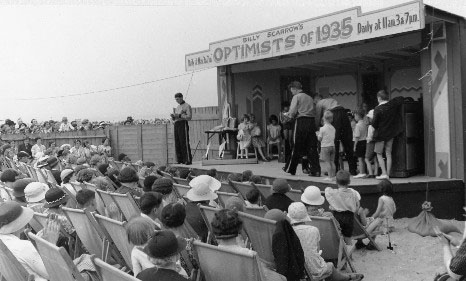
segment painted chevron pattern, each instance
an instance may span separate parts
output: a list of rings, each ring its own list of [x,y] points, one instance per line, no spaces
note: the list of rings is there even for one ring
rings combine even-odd
[[[422,89],[422,86],[417,87],[411,86],[413,87],[406,87],[396,88],[392,88],[391,91],[393,93],[397,92],[399,93],[405,91],[409,92],[410,91],[418,91]]]
[[[348,91],[350,92],[339,92],[329,93],[330,96],[345,96],[356,95],[356,92]]]

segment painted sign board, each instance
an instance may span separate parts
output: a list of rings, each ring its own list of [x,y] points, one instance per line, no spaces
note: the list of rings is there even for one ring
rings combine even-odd
[[[190,71],[257,60],[301,52],[331,46],[417,30],[424,28],[424,6],[422,0],[407,3],[363,14],[362,15],[360,6],[327,15],[287,25],[216,42],[211,43],[208,50],[185,55],[185,65],[186,71]]]

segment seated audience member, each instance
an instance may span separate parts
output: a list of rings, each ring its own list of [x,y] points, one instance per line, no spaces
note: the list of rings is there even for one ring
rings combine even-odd
[[[88,168],[84,168],[86,169],[82,169],[78,172],[76,172],[76,181],[82,183],[90,183],[95,176],[96,176],[95,171],[92,170]]]
[[[85,167],[85,168],[89,168],[90,167],[85,157],[78,157],[76,160],[76,164],[79,165],[81,165]]]
[[[152,191],[161,193],[163,195],[164,205],[171,203],[174,203],[178,201],[178,199],[173,191],[173,181],[167,178],[161,178],[155,180],[152,186]]]
[[[155,225],[157,230],[161,230],[161,224],[159,219],[163,206],[162,201],[163,203],[163,197],[161,193],[155,192],[145,192],[141,197],[139,202],[141,211],[141,216],[150,219]]]
[[[106,191],[110,190],[111,184],[108,179],[102,176],[100,176],[93,179],[92,179],[91,183],[95,185],[97,189],[101,190]]]
[[[353,233],[354,215],[359,213],[361,195],[355,190],[348,187],[350,183],[350,175],[348,171],[341,170],[336,173],[336,181],[338,188],[327,187],[325,190],[325,196],[330,205],[329,207],[338,223],[340,224],[341,230],[347,244],[351,244],[351,238]]]
[[[256,189],[252,189],[246,193],[246,200],[245,202],[247,207],[255,207],[259,208],[260,207],[259,203],[260,199],[260,194],[258,190]]]
[[[39,213],[43,213],[45,210],[44,206],[45,202],[45,195],[49,188],[46,184],[38,182],[31,182],[25,187],[24,192],[27,203],[27,207],[32,209],[34,211]]]
[[[0,176],[0,181],[4,183],[7,187],[12,188],[13,188],[13,184],[16,180],[16,179],[20,177],[20,174],[16,171],[13,169],[9,169],[11,168],[3,170],[3,171]]]
[[[139,176],[143,177],[152,176],[156,174],[156,170],[155,163],[153,162],[144,162],[139,172],[138,171]]]
[[[207,173],[207,175],[212,177],[213,178],[217,178],[217,170],[214,168],[210,169]]]
[[[185,197],[188,199],[188,203],[186,205],[186,219],[199,236],[204,243],[207,239],[208,229],[200,212],[197,204],[208,206],[210,201],[212,201],[218,198],[217,194],[213,191],[219,189],[221,185],[219,181],[209,176],[206,175],[202,175],[197,177],[190,181],[191,189],[187,192]]]
[[[101,155],[105,156],[106,157],[110,157],[111,155],[111,149],[110,142],[108,138],[104,138],[103,140],[102,138],[102,143],[97,148],[97,152]]]
[[[287,211],[289,205],[293,202],[287,195],[285,194],[291,190],[291,188],[286,179],[282,179],[278,178],[273,181],[272,188],[273,194],[266,198],[264,205],[266,205],[269,210],[274,209],[278,209],[282,211]]]
[[[146,192],[152,191],[152,188],[153,184],[157,179],[157,177],[153,175],[148,175],[150,176],[146,176],[143,183],[143,191]]]
[[[306,206],[308,215],[310,216],[327,217],[333,217],[332,213],[328,212],[324,212],[326,211],[322,208],[321,208],[325,201],[325,197],[321,195],[320,189],[318,187],[314,186],[308,186],[304,191],[302,195],[301,196],[301,202]]]
[[[72,176],[73,178],[74,172],[72,169],[64,169],[60,174],[61,182],[61,186],[62,188],[66,188],[68,190],[74,195],[76,195],[76,192],[74,188],[70,183]]]
[[[100,163],[102,159],[101,156],[96,154],[96,155],[91,156],[90,161],[89,159],[89,164],[90,168],[97,169],[97,168]]]
[[[243,212],[244,208],[244,204],[243,200],[242,200],[237,197],[230,197],[225,203],[225,209],[235,210],[241,212]]]
[[[121,184],[118,178],[120,174],[120,173],[117,169],[113,168],[109,168],[107,172],[107,175],[108,177],[116,186],[121,187]]]
[[[177,172],[178,172],[178,168],[170,166],[171,167],[167,167],[165,171],[165,172],[169,174],[173,177],[176,176]]]
[[[229,180],[239,182],[243,181],[242,180],[242,174],[234,173],[230,173],[229,175],[228,173],[227,180]]]
[[[144,248],[144,252],[148,255],[150,262],[156,266],[141,271],[137,276],[137,278],[143,281],[186,281],[187,274],[179,264],[180,254],[186,247],[186,241],[182,238],[177,238],[173,232],[164,230],[156,232],[155,233]]]
[[[19,236],[32,218],[34,213],[32,209],[21,207],[17,202],[8,202],[0,203],[0,221],[2,222],[0,225],[0,239],[24,267],[28,273],[34,275],[34,281],[47,281],[49,278],[47,271],[40,255],[32,243],[28,240],[20,240]],[[46,227],[45,235],[42,238],[54,244],[56,243],[54,237],[58,231],[59,227],[57,222],[51,221]]]
[[[361,274],[347,274],[335,268],[333,263],[324,261],[319,252],[320,250],[320,234],[318,228],[305,224],[311,220],[303,203],[299,202],[295,202],[290,205],[288,209],[288,216],[291,220],[291,223],[295,232],[299,239],[304,252],[305,260],[306,264],[311,272],[313,280],[322,280],[330,277],[332,281],[355,280],[361,280],[364,276]]]
[[[118,156],[118,161],[120,162],[127,163],[131,163],[131,159],[124,153],[120,153]]]
[[[187,169],[178,169],[176,173],[176,177],[184,179],[187,179],[189,174],[190,174],[190,171]]]
[[[45,197],[45,201],[44,208],[46,208],[44,214],[55,214],[62,227],[63,227],[68,234],[74,234],[75,230],[64,213],[60,207],[66,205],[69,199],[68,195],[60,188],[51,188],[46,192]]]
[[[143,193],[142,189],[140,188],[139,187],[139,176],[138,176],[136,171],[133,169],[129,167],[125,167],[120,171],[120,175],[118,177],[119,182],[121,183],[121,187],[120,187],[114,192],[118,193],[125,194],[129,192],[133,197],[141,197]]]
[[[24,179],[19,179],[14,182],[13,187],[13,191],[14,201],[18,202],[21,206],[25,207],[27,206],[27,202],[26,200],[24,191],[27,185],[33,182],[33,179],[27,178],[22,178]]]
[[[22,151],[20,151],[17,155],[18,162],[20,163],[29,164],[30,162],[30,160],[31,156],[26,152]]]
[[[148,268],[151,268],[155,266],[149,259],[147,255],[143,250],[149,240],[155,233],[154,224],[152,220],[148,218],[144,217],[134,217],[125,225],[128,241],[131,245],[135,245],[134,246],[131,252],[131,259],[133,270],[134,277],[136,276],[142,271]]]
[[[79,190],[76,194],[76,200],[78,204],[78,209],[86,209],[90,212],[95,212],[96,210],[96,198],[95,191],[94,191],[90,189],[81,189],[83,190]]]
[[[167,205],[162,209],[161,217],[161,221],[163,225],[163,229],[172,231],[177,237],[181,237],[187,239],[193,238],[195,239],[199,239],[199,237],[190,226],[188,226],[185,220],[186,218],[186,210],[184,205],[180,203],[171,203]]]
[[[278,117],[275,115],[271,115],[269,118],[270,125],[267,125],[267,142],[270,144],[277,144],[277,142],[280,146],[281,140],[281,127],[278,123]]]
[[[246,170],[242,172],[242,177],[241,182],[244,182],[249,183],[251,178],[252,175],[253,177],[253,172],[250,170]]]
[[[254,251],[245,248],[241,241],[238,237],[243,225],[241,220],[238,215],[237,211],[226,209],[222,209],[217,212],[214,217],[211,223],[212,229],[217,241],[219,248],[225,248],[239,252],[246,253],[251,253]],[[262,261],[260,264],[264,272],[266,279],[264,280],[281,280],[285,281],[286,278],[271,269],[266,265]]]
[[[32,156],[36,159],[38,159],[40,154],[38,153],[44,153],[46,149],[44,145],[42,143],[42,139],[39,137],[38,136],[35,140],[36,143],[32,146],[31,150]]]
[[[59,167],[58,158],[53,156],[52,156],[47,159],[46,164],[43,168],[50,170],[54,178],[58,185],[62,184],[61,183],[61,176],[60,178],[61,173],[59,169]]]
[[[106,176],[109,169],[109,164],[105,163],[97,165],[97,168],[103,176]]]
[[[256,184],[262,184],[262,178],[258,175],[252,175],[250,178],[250,182]]]

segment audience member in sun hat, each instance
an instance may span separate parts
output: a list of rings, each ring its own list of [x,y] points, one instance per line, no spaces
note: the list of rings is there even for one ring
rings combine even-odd
[[[189,186],[190,186],[193,188],[197,187],[206,185],[214,192],[220,189],[221,185],[220,181],[210,176],[206,175],[201,175],[196,177],[189,182]]]
[[[16,201],[22,205],[22,206],[26,206],[27,204],[24,191],[26,187],[29,183],[33,182],[33,179],[29,178],[25,178],[23,179],[19,179],[13,183],[13,196],[15,197],[15,201]]]
[[[82,157],[81,157],[77,159],[76,164],[79,165],[88,166],[86,158]]]
[[[32,218],[34,213],[30,208],[22,207],[19,203],[11,201],[7,201],[9,202],[4,202],[0,203],[0,233],[1,235],[8,234],[12,234],[16,233],[24,228],[29,222]],[[0,239],[3,240],[2,237],[0,236]]]
[[[137,278],[143,281],[161,280],[180,281],[187,281],[180,273],[184,271],[177,263],[180,257],[180,252],[186,248],[186,241],[182,238],[177,238],[173,232],[164,230],[164,231],[157,231],[149,241],[143,251],[148,255],[150,260],[156,267],[149,268],[142,271],[137,275]]]
[[[311,216],[320,216],[331,217],[333,216],[331,212],[325,212],[322,206],[325,202],[325,197],[321,195],[321,192],[319,188],[315,186],[308,186],[304,191],[302,195],[301,196],[301,202],[306,206],[308,215]]]
[[[282,211],[287,211],[289,205],[293,202],[285,193],[291,190],[291,188],[286,179],[282,179],[278,178],[273,181],[272,187],[273,193],[268,197],[266,199],[264,204],[266,205],[269,210],[274,209],[278,209]]]
[[[25,196],[27,203],[27,207],[32,209],[36,212],[41,213],[43,213],[45,209],[44,207],[45,199],[45,195],[49,188],[46,184],[38,182],[32,182],[28,184],[24,190]]]
[[[302,202],[294,202],[289,206],[287,214],[290,219],[292,224],[297,223],[307,222],[312,221],[307,213],[307,210],[305,206]]]

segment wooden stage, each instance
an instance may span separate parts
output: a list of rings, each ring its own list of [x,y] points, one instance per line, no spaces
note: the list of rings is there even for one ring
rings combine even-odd
[[[394,198],[397,204],[397,210],[396,217],[413,217],[418,215],[421,211],[421,205],[426,199],[426,192],[428,188],[428,201],[432,202],[433,210],[434,215],[440,218],[464,220],[462,208],[465,204],[464,184],[462,180],[452,179],[446,179],[424,176],[419,175],[407,178],[391,178],[390,180],[394,185]],[[329,186],[336,186],[335,182],[324,181],[325,176],[319,177],[312,177],[302,173],[300,164],[295,176],[290,175],[282,170],[284,163],[279,163],[275,160],[268,162],[260,162],[256,164],[226,165],[220,165],[202,166],[202,162],[196,162],[188,166],[180,164],[172,165],[177,167],[193,169],[196,175],[204,174],[209,170],[213,168],[217,169],[219,179],[226,179],[227,175],[231,173],[240,173],[246,170],[251,170],[253,174],[261,176],[266,183],[271,183],[276,178],[284,178],[288,180],[293,189],[303,189],[310,185],[314,185],[318,187],[322,190]],[[350,186],[360,192],[362,197],[361,202],[362,206],[370,209],[371,213],[375,210],[380,192],[377,186],[379,181],[375,179],[352,179]]]

